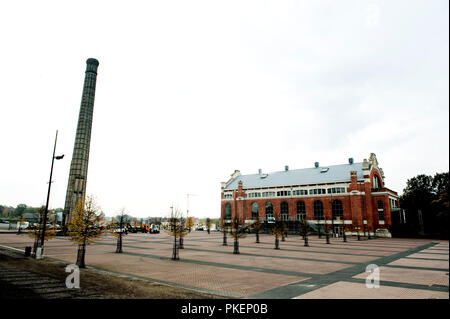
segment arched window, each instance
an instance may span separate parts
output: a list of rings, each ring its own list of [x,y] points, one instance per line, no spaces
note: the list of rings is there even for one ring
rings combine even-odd
[[[314,217],[317,221],[318,220],[324,219],[323,210],[323,204],[320,200],[316,200],[314,203]]]
[[[302,221],[305,219],[306,219],[306,212],[305,203],[302,201],[298,201],[297,204],[297,220]]]
[[[338,216],[340,220],[343,220],[343,206],[341,201],[339,200],[333,200],[332,205],[332,217],[334,220],[338,218]]]
[[[285,221],[287,221],[289,217],[289,207],[287,202],[282,202],[280,205],[281,219]]]
[[[373,188],[376,189],[380,188],[381,187],[381,183],[379,179],[378,175],[374,175],[373,178]]]
[[[258,219],[258,205],[255,201],[251,206],[252,219]]]
[[[382,200],[378,200],[377,204],[378,210],[378,214],[379,220],[383,220],[384,222],[384,211],[383,202]]]
[[[267,220],[269,217],[273,217],[273,206],[271,202],[267,202],[265,206],[265,210],[266,218]]]
[[[225,209],[225,218],[223,219],[227,220],[231,220],[232,219],[232,215],[231,204],[227,203],[229,204],[226,204]]]

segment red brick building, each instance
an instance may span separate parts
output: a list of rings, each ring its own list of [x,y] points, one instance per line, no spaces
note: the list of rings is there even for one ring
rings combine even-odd
[[[242,175],[237,169],[228,181],[222,184],[221,191],[221,219],[230,222],[236,215],[247,223],[258,218],[263,222],[270,220],[276,215],[287,221],[297,221],[305,218],[309,221],[318,224],[330,224],[336,233],[344,223],[347,231],[353,232],[358,226],[361,230],[368,229],[372,234],[378,229],[390,229],[391,223],[391,209],[397,209],[399,201],[398,194],[385,186],[383,170],[379,167],[375,154],[371,153],[370,158],[356,164],[351,157],[348,164],[328,166],[321,166],[316,162],[313,168],[290,170],[286,165],[284,171],[265,173],[260,169],[258,174]]]

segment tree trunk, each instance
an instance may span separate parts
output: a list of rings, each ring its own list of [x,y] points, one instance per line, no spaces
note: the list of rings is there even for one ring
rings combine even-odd
[[[279,246],[279,241],[278,236],[275,236],[275,249],[280,249]]]
[[[308,237],[306,236],[304,236],[304,246],[309,246],[308,239]]]
[[[226,233],[224,230],[223,241],[223,246],[227,246],[227,238]]]
[[[179,259],[178,252],[177,242],[177,238],[178,237],[174,236],[174,240],[173,251],[172,260],[177,260]]]
[[[179,247],[180,249],[184,249],[183,241],[183,237],[180,237],[179,242]]]
[[[239,243],[237,237],[236,237],[234,241],[234,249],[233,254],[239,254]]]
[[[122,253],[122,233],[119,233],[119,236],[117,242],[116,253]]]
[[[85,268],[85,244],[80,244],[78,247],[77,260],[76,265],[80,268]]]
[[[259,238],[259,232],[256,232],[256,243],[260,243]]]

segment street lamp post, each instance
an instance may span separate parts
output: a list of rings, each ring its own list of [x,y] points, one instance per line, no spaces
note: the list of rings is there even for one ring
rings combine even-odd
[[[54,147],[52,159],[51,169],[49,181],[48,191],[47,196],[46,205],[43,218],[42,219],[42,229],[40,241],[41,253],[42,256],[43,252],[45,238],[45,233],[46,229],[47,219],[48,210],[50,193],[51,189],[52,177],[54,162],[55,158],[56,159],[58,160],[63,159],[64,155],[59,156],[55,156],[56,146],[57,142],[58,130],[56,132]]]

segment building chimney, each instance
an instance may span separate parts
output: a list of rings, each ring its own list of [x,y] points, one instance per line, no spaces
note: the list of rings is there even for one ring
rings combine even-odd
[[[315,168],[318,168],[319,166],[319,162],[315,162]]]
[[[76,133],[74,146],[70,168],[63,215],[63,228],[72,217],[72,213],[78,202],[85,200],[87,178],[89,157],[92,123],[97,74],[97,70],[99,63],[97,59],[89,58],[86,62],[86,67],[84,83]]]
[[[350,165],[352,165],[354,161],[353,158],[349,158],[348,160]]]
[[[289,166],[287,165],[285,165],[285,171],[288,171],[289,170]]]

